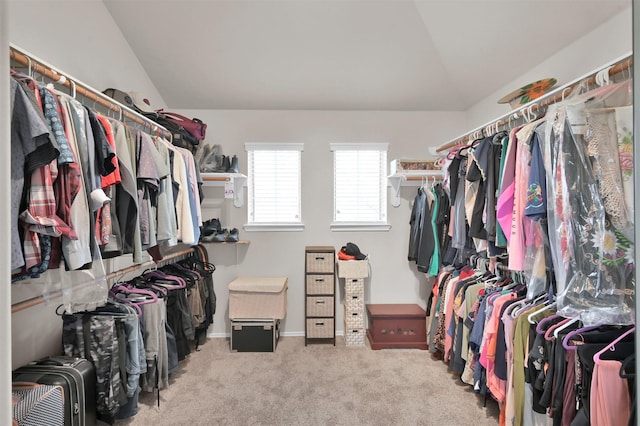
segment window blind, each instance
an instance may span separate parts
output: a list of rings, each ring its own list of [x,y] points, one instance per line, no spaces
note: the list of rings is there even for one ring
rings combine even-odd
[[[279,144],[275,147],[271,145],[253,144],[248,148],[248,223],[301,223],[301,177],[301,150],[296,143],[293,149],[285,144]]]
[[[386,222],[386,201],[387,157],[386,144],[362,144],[361,148],[351,144],[341,147],[335,145],[331,146],[334,151],[334,222],[375,223]]]

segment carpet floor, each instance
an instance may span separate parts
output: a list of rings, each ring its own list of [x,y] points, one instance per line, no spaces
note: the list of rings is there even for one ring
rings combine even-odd
[[[138,413],[132,418],[117,421],[116,425],[319,425],[398,425],[481,426],[498,424],[498,410],[496,402],[489,399],[484,407],[483,398],[449,372],[443,362],[432,357],[429,352],[415,349],[396,349],[372,350],[368,347],[346,347],[342,338],[338,336],[336,344],[304,344],[304,337],[281,337],[275,353],[231,353],[227,338],[209,339],[198,351],[191,354],[171,376],[170,387],[160,392],[160,407],[154,394],[146,393],[140,395]]]

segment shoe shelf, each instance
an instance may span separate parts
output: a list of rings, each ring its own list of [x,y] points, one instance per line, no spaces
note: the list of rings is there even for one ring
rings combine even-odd
[[[244,187],[246,182],[247,176],[239,173],[200,173],[203,181],[203,186],[224,186],[228,182],[232,182],[234,187],[234,206],[238,207],[242,207],[244,202]]]
[[[203,244],[222,245],[249,245],[251,241],[247,240],[240,240],[236,242],[217,242],[213,241],[209,242],[200,242]]]
[[[394,208],[400,206],[400,201],[401,197],[400,195],[402,186],[412,186],[417,187],[436,181],[442,181],[442,172],[439,170],[430,170],[430,171],[403,173],[398,173],[388,176],[388,180],[392,188],[393,192],[391,199],[391,204]]]

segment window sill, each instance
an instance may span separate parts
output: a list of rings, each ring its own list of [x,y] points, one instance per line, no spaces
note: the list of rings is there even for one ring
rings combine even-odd
[[[299,232],[304,231],[305,227],[304,223],[261,223],[259,224],[245,224],[243,227],[244,230],[248,232]]]
[[[385,232],[391,230],[391,225],[384,223],[353,223],[333,222],[330,226],[331,231],[336,232],[346,232],[350,231],[361,232]]]

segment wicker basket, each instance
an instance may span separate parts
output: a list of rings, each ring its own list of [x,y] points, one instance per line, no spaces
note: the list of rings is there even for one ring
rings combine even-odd
[[[345,346],[365,346],[365,333],[363,328],[349,328],[345,327]]]
[[[309,317],[334,317],[334,296],[329,296],[327,297],[307,297],[306,314]]]
[[[331,273],[335,271],[335,259],[333,253],[323,252],[325,253],[317,252],[311,252],[306,254],[306,273]]]
[[[364,279],[360,278],[361,279],[348,278],[350,279],[345,279],[345,294],[347,297],[351,295],[360,295],[364,296]]]
[[[345,322],[345,329],[364,329],[364,310],[349,310],[345,308],[344,318]]]
[[[335,279],[334,275],[323,275],[306,275],[306,286],[307,294],[311,295],[316,294],[334,294],[335,284]]]
[[[306,332],[307,330],[306,338],[334,338],[334,318],[311,318],[306,320]]]
[[[364,312],[364,296],[359,294],[353,294],[346,296],[344,302],[345,310],[351,312],[356,312],[360,311]]]
[[[347,260],[349,261],[338,260],[338,277],[347,279],[352,278],[364,278],[369,276],[369,264],[368,260]]]

